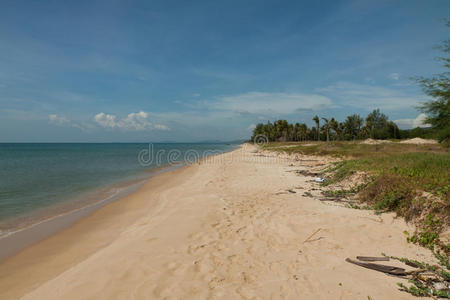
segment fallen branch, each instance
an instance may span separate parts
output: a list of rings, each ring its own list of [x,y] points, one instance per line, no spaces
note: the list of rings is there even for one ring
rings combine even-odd
[[[373,257],[361,256],[357,256],[356,258],[361,261],[389,261],[389,257]]]
[[[353,264],[370,269],[389,274],[399,276],[403,276],[407,275],[405,271],[405,269],[392,266],[383,265],[371,263],[365,263],[354,260],[347,258],[346,261]]]
[[[308,241],[316,234],[322,229],[320,228],[318,229],[313,233],[306,239],[302,242],[304,243]]]

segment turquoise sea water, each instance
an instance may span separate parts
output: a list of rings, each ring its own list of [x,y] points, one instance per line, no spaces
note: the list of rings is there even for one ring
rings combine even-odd
[[[52,207],[58,206],[60,211],[64,212],[64,204],[69,204],[77,199],[88,198],[92,201],[98,201],[94,195],[95,191],[106,190],[118,183],[147,178],[155,168],[167,166],[169,162],[182,162],[186,159],[191,160],[211,153],[224,152],[234,149],[237,144],[213,144],[209,143],[193,144],[162,143],[152,144],[152,154],[149,150],[149,144],[126,144],[122,143],[104,144],[92,144],[76,143],[72,144],[44,143],[5,143],[0,145],[0,230],[9,231],[11,226],[19,226],[23,223],[30,222],[39,211],[39,218],[45,217],[45,211],[50,211]],[[22,222],[13,222],[20,219]]]

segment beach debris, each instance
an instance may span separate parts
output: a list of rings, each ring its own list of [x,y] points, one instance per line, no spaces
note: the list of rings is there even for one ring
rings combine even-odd
[[[361,256],[357,256],[356,258],[361,261],[389,261],[389,257],[384,256],[382,257],[377,257]]]
[[[433,252],[436,258],[440,261],[440,265],[432,265],[414,260],[392,256],[388,256],[382,253],[382,257],[375,257],[357,256],[357,260],[347,258],[346,261],[356,265],[381,272],[398,277],[403,279],[407,279],[412,285],[409,287],[402,283],[397,283],[401,290],[405,291],[415,296],[427,296],[434,299],[441,298],[450,298],[450,273],[449,267],[450,265],[447,257],[443,257],[440,253]],[[397,267],[373,263],[367,263],[363,261],[388,261],[391,259],[396,260],[416,269],[407,271],[405,269]]]
[[[321,228],[318,228],[317,230],[313,232],[310,236],[307,236],[309,237],[302,242],[305,243],[309,241],[310,241],[311,238],[321,230]]]
[[[364,216],[358,216],[358,218],[362,218],[366,219],[379,223],[383,223],[383,219],[379,216],[378,215],[378,219],[373,218]]]
[[[313,172],[306,170],[296,170],[295,172],[300,175],[308,176],[312,177],[320,175],[321,174],[317,172]]]
[[[325,181],[325,178],[317,177],[317,179],[316,177],[314,181],[317,182],[321,183]]]
[[[338,202],[351,202],[350,200],[343,197],[322,197],[318,198],[319,201],[323,201]]]
[[[277,195],[291,193],[295,193],[297,192],[291,189],[287,189],[289,190],[282,191],[275,193]]]
[[[372,263],[366,263],[350,259],[351,258],[346,258],[346,261],[353,264],[370,269],[389,274],[399,276],[403,276],[407,275],[405,269],[392,266],[378,264]]]

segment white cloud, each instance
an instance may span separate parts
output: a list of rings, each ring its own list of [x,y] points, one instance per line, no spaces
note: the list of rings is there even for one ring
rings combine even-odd
[[[50,124],[59,125],[65,125],[70,123],[70,122],[67,118],[63,116],[59,116],[56,114],[51,114],[48,116],[49,122]]]
[[[86,132],[87,131],[91,128],[91,125],[87,123],[82,123],[80,124],[76,122],[74,122],[70,120],[64,116],[60,116],[56,114],[50,114],[48,117],[49,123],[53,125],[77,128],[81,130]]]
[[[405,129],[409,129],[418,127],[425,128],[432,126],[428,124],[423,124],[423,122],[427,116],[425,114],[421,113],[414,119],[404,119],[394,120],[395,123],[401,128]]]
[[[128,114],[128,116],[118,122],[117,124],[119,128],[138,130],[138,131],[148,129],[152,129],[152,125],[147,119],[148,115],[145,111],[141,111],[137,113],[132,113]]]
[[[101,126],[107,128],[114,128],[117,126],[116,123],[116,117],[117,116],[113,115],[106,114],[102,112],[94,116],[94,121]]]
[[[271,115],[276,114],[288,114],[303,110],[319,110],[332,105],[332,101],[328,97],[312,94],[288,93],[274,93],[252,92],[230,96],[220,97],[218,100],[208,104],[212,109],[242,113],[263,114],[267,114]]]
[[[162,130],[170,130],[168,126],[160,124],[156,124],[154,125],[155,129]]]
[[[115,115],[110,114],[106,114],[102,112],[94,116],[94,122],[95,122],[102,127],[107,128],[115,129],[116,128],[126,130],[133,130],[137,131],[150,130],[156,129],[157,130],[170,130],[166,125],[156,124],[155,125],[148,121],[148,113],[141,111],[137,113],[132,113],[128,114],[125,118],[120,119]]]
[[[325,88],[317,89],[317,91],[327,94],[339,101],[335,101],[342,105],[360,109],[371,110],[379,107],[382,110],[390,111],[404,109],[409,109],[424,101],[424,99],[409,95],[402,91],[369,84],[357,84],[346,82],[340,82]]]
[[[392,73],[388,75],[388,79],[389,78],[393,80],[398,80],[400,79],[400,75],[397,73]]]

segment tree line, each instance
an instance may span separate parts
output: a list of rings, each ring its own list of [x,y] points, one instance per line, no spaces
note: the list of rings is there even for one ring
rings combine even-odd
[[[274,122],[261,123],[256,126],[253,131],[252,140],[259,135],[263,135],[270,141],[310,141],[314,140],[331,141],[354,140],[370,138],[377,139],[396,139],[401,138],[401,131],[394,122],[390,121],[386,115],[381,113],[379,109],[374,109],[364,120],[360,115],[356,114],[350,115],[341,123],[334,118],[328,118],[316,116],[312,119],[315,123],[315,126],[309,127],[304,123],[298,123],[292,124],[285,120],[278,120]]]

